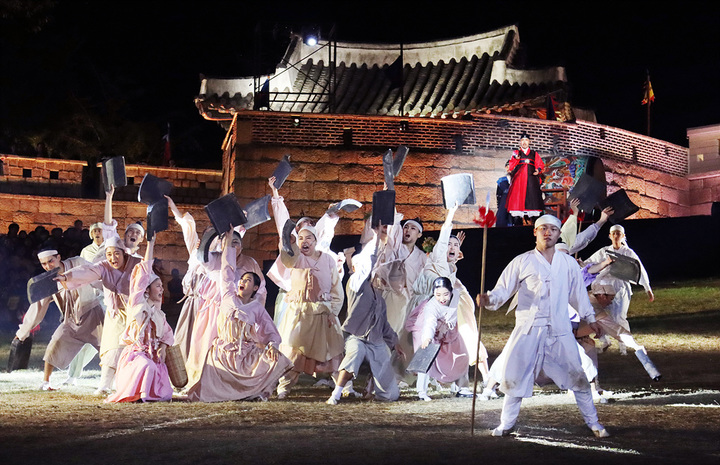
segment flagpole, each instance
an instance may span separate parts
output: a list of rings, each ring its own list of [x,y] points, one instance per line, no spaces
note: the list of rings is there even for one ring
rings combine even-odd
[[[403,74],[404,68],[404,47],[401,41],[400,48],[400,53],[401,69],[400,74],[401,72],[401,84],[400,88],[401,100],[400,117],[404,116],[404,106],[405,102],[404,95],[404,81],[403,77],[404,73]]]
[[[646,84],[647,106],[647,136],[650,137],[651,125],[651,109],[652,99],[650,98],[651,86],[649,75],[649,70],[646,70]]]
[[[478,379],[478,369],[481,339],[482,306],[478,304],[478,340],[476,350],[474,373],[473,398],[472,401],[471,424],[471,436],[474,436],[475,417]],[[485,264],[487,245],[487,226],[483,226],[483,237],[482,260],[481,270],[480,293],[484,293],[485,281]]]

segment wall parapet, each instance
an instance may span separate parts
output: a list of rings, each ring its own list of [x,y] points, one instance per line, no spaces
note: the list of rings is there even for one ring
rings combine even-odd
[[[521,134],[526,131],[532,139],[532,147],[544,156],[553,155],[591,156],[631,163],[682,177],[688,174],[688,149],[671,143],[612,127],[585,121],[567,123],[518,117],[487,115],[476,116],[471,119],[445,119],[324,114],[299,114],[272,112],[244,112],[237,115],[238,125],[251,125],[251,143],[303,147],[340,148],[385,148],[407,145],[411,150],[471,154],[478,149],[510,150],[516,147]]]

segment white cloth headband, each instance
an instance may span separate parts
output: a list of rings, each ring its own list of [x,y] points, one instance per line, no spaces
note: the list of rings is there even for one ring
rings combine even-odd
[[[37,254],[38,258],[38,259],[42,259],[54,256],[59,254],[60,253],[56,250],[53,249],[49,250],[44,250],[40,252]]]
[[[552,215],[546,214],[539,217],[536,221],[534,225],[535,228],[538,228],[539,226],[549,224],[555,226],[559,229],[563,226],[562,225],[559,219]]]

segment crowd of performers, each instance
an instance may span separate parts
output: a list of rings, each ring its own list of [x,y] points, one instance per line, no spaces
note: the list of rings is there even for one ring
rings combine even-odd
[[[534,223],[536,248],[515,258],[502,273],[494,289],[473,299],[457,276],[457,262],[462,259],[463,233],[453,234],[453,218],[458,206],[450,206],[433,250],[426,254],[416,245],[424,231],[420,218],[406,219],[398,212],[392,225],[372,227],[369,219],[360,238],[360,249],[335,253],[329,248],[340,213],[333,205],[321,219],[299,218],[290,243],[283,243],[283,229],[291,216],[271,177],[272,211],[278,234],[278,257],[265,277],[256,261],[243,253],[244,230],[240,226],[216,237],[205,251],[193,217],[180,211],[169,196],[168,205],[183,233],[188,256],[181,313],[174,331],[162,312],[163,284],[152,268],[156,236],[147,241],[144,256],[137,254],[145,233],[140,223],[131,223],[120,237],[112,211],[113,190],[107,193],[104,219],[90,228],[97,239],[78,256],[63,259],[57,250],[42,250],[37,256],[44,270],[59,268],[57,294],[32,304],[15,336],[22,341],[43,318],[53,300],[64,316],[47,347],[41,390],[54,390],[49,380],[54,368],[69,369],[70,384],[99,351],[101,375],[98,391],[109,402],[185,400],[207,402],[288,398],[302,373],[321,378],[327,373],[334,388],[326,404],[335,405],[345,396],[358,395],[352,384],[364,362],[371,369],[364,395],[379,401],[396,401],[402,388],[415,384],[418,401],[432,401],[427,391],[430,382],[448,385],[456,396],[472,397],[468,369],[475,364],[484,382],[478,398],[485,400],[505,394],[501,422],[492,435],[506,436],[514,427],[523,397],[531,397],[534,385],[551,382],[573,392],[585,422],[599,438],[609,435],[598,419],[592,398],[609,394],[599,387],[595,338],[611,336],[633,351],[654,380],[660,377],[643,347],[634,342],[626,317],[632,292],[630,284],[607,273],[612,260],[607,251],[635,257],[619,224],[610,228],[611,245],[596,252],[581,267],[572,255],[590,244],[613,211],[604,209],[598,222],[577,233],[577,201],[571,205],[573,214],[563,223],[552,215],[540,215]],[[509,301],[517,323],[501,354],[489,368],[487,352],[479,340],[475,305],[495,311]],[[427,372],[409,373],[406,369],[415,351],[438,343],[441,349]],[[166,360],[171,347],[180,351],[188,381],[182,388],[171,385]],[[267,302],[266,277],[279,288],[276,302]],[[641,282],[652,301],[653,296],[644,267]],[[338,315],[347,301],[347,317],[341,322]],[[274,306],[274,320],[264,308]],[[349,275],[345,289],[342,283],[346,268]],[[611,342],[602,339],[601,353]]]

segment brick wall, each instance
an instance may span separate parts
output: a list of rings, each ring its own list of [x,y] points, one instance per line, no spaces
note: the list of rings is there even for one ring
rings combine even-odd
[[[89,173],[87,161],[25,157],[13,155],[0,155],[3,170],[0,179],[0,192],[5,193],[42,196],[104,199],[104,189],[100,176],[100,163],[93,168],[94,173]],[[126,173],[128,180],[128,186],[117,190],[114,198],[118,200],[136,201],[138,188],[146,173],[170,181],[173,185],[172,197],[178,203],[200,204],[204,205],[215,199],[220,195],[223,176],[221,170],[209,170],[168,167],[157,167],[145,165],[126,165]],[[96,188],[90,190],[90,196],[83,190],[83,184],[94,183]]]
[[[449,174],[464,172],[473,174],[478,202],[483,204],[488,193],[494,209],[496,180],[505,173],[504,165],[523,131],[530,133],[533,148],[545,157],[555,155],[599,157],[604,163],[609,194],[623,187],[641,210],[632,218],[654,218],[709,214],[711,202],[720,200],[716,178],[690,180],[687,176],[687,149],[682,147],[615,128],[586,122],[570,124],[522,118],[483,117],[473,121],[448,119],[371,117],[338,115],[297,115],[261,112],[250,112],[238,115],[233,138],[236,142],[226,172],[234,172],[234,191],[242,204],[270,193],[267,180],[284,154],[290,154],[294,169],[280,192],[285,199],[292,218],[322,216],[330,203],[351,197],[366,205],[356,212],[343,214],[335,233],[339,235],[360,233],[364,218],[371,210],[372,193],[383,188],[382,153],[403,143],[411,150],[396,181],[397,209],[406,216],[423,218],[427,230],[438,230],[445,216],[439,179]],[[271,259],[277,254],[277,233],[273,222],[258,227],[247,236],[245,247],[252,250],[256,258]],[[454,220],[458,228],[473,228],[477,207],[461,207]],[[400,121],[408,121],[407,130],[401,130]]]
[[[14,221],[20,226],[20,230],[29,232],[39,226],[43,226],[49,231],[57,226],[64,230],[72,226],[77,219],[81,220],[85,228],[94,222],[102,221],[104,213],[104,200],[59,198],[0,193],[0,223],[3,233],[7,232],[7,226]],[[168,279],[172,269],[177,268],[183,275],[187,269],[188,253],[184,243],[182,231],[172,217],[169,222],[169,230],[158,233],[156,244],[156,257],[163,261],[163,266]],[[113,216],[118,222],[118,231],[122,235],[127,225],[139,220],[146,226],[146,206],[138,202],[113,201]],[[210,223],[202,206],[178,203],[178,207],[182,213],[189,212],[196,219],[199,235]],[[144,253],[144,245],[141,245],[141,253]]]
[[[475,116],[473,120],[450,119],[381,117],[345,115],[322,115],[261,112],[246,112],[237,117],[238,125],[250,125],[253,143],[305,147],[337,147],[348,146],[357,147],[394,147],[403,144],[417,151],[461,152],[472,155],[477,149],[500,149],[507,150],[515,148],[521,134],[526,131],[531,137],[533,147],[540,152],[592,156],[626,162],[681,176],[688,173],[688,149],[662,141],[620,129],[589,122],[564,123],[519,117]],[[401,122],[407,122],[407,129],[402,131]],[[300,124],[294,123],[296,117]]]
[[[0,155],[0,160],[3,166],[2,173],[0,177],[0,192],[20,194],[28,194],[70,197],[81,197],[83,172],[87,165],[85,161],[22,157],[13,155]]]

